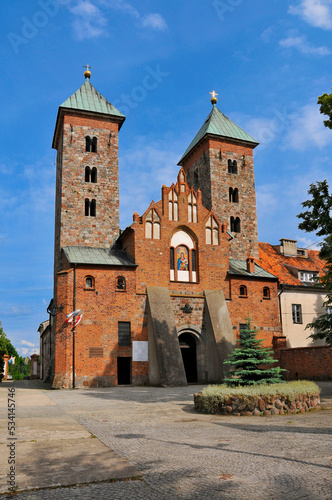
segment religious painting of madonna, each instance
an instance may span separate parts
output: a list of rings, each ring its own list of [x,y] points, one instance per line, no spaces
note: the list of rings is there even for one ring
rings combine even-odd
[[[189,270],[188,259],[188,249],[184,246],[178,246],[176,252],[177,250],[177,270],[180,271],[187,271]]]

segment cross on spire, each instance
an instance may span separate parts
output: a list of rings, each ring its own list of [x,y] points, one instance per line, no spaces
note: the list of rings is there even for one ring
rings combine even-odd
[[[86,79],[90,79],[91,75],[91,73],[90,69],[94,69],[93,68],[91,65],[90,67],[88,63],[87,65],[82,67],[87,68],[87,69],[84,73],[84,75]]]
[[[213,90],[214,91],[210,92],[210,95],[212,95],[211,102],[213,105],[217,103],[217,97],[215,96],[219,95]]]

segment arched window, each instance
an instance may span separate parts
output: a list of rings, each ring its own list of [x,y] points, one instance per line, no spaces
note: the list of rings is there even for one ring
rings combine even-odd
[[[188,198],[188,222],[192,222],[197,223],[197,200],[195,194],[192,192],[190,192]]]
[[[238,188],[234,188],[234,190],[231,186],[229,189],[229,202],[236,203],[240,202],[239,201],[238,194]]]
[[[97,168],[95,167],[93,167],[91,171],[91,183],[97,183]]]
[[[93,289],[95,288],[95,284],[94,279],[92,276],[86,276],[85,279],[85,288],[88,289]]]
[[[97,137],[93,137],[92,140],[90,136],[86,136],[85,138],[86,144],[86,152],[92,152],[96,153],[97,151]]]
[[[231,232],[241,233],[241,224],[240,219],[239,217],[233,218],[235,217],[231,217],[230,220],[230,228]]]
[[[270,298],[270,288],[268,287],[264,287],[263,290],[263,298],[268,299]]]
[[[120,276],[116,278],[116,286],[117,290],[126,290],[126,281],[124,277]]]
[[[210,216],[207,221],[205,225],[206,233],[206,243],[208,244],[212,244],[216,246],[219,245],[219,226],[216,220],[213,216]]]
[[[86,136],[85,138],[86,144],[86,152],[90,152],[91,150],[91,140],[90,136]]]
[[[91,199],[90,208],[90,216],[95,217],[96,215],[96,201],[94,198],[92,201]]]
[[[247,287],[245,285],[241,285],[239,288],[239,293],[240,297],[247,297]]]
[[[170,190],[169,195],[169,220],[179,221],[178,220],[178,196],[174,188]]]
[[[90,182],[90,180],[91,170],[89,166],[86,166],[85,169],[85,182]]]
[[[96,216],[96,200],[92,199],[94,200],[85,199],[85,216],[89,216],[94,217]]]
[[[237,174],[237,161],[235,160],[232,161],[230,158],[228,161],[228,173],[235,174]]]
[[[182,230],[175,232],[171,240],[170,251],[170,281],[197,282],[197,254],[194,242],[189,234]]]
[[[153,210],[150,210],[146,217],[145,228],[145,237],[148,238],[156,239],[160,239],[160,218],[155,209],[151,209]]]

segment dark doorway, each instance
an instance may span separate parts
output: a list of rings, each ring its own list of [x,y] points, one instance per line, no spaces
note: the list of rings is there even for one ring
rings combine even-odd
[[[197,383],[197,369],[196,346],[196,342],[192,334],[186,332],[179,335],[179,341],[183,362],[187,380],[188,383]]]
[[[117,360],[117,369],[118,381],[118,385],[130,385],[131,383],[131,358],[129,357],[118,357]]]

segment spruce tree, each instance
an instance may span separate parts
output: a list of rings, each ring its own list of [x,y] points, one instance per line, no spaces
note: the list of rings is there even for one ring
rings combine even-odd
[[[235,349],[224,362],[225,365],[231,365],[233,368],[223,382],[229,386],[243,386],[248,385],[271,384],[282,382],[281,372],[285,371],[279,367],[271,367],[271,364],[278,362],[273,357],[273,350],[261,347],[262,341],[256,338],[257,330],[251,328],[251,323],[248,317],[246,328],[240,331],[240,338]]]

